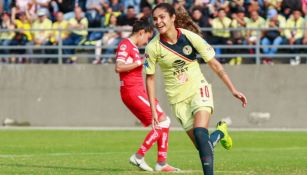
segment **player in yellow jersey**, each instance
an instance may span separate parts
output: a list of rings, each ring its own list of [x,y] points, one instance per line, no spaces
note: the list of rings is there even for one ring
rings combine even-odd
[[[211,87],[201,72],[199,65],[196,59],[196,54],[199,54],[209,66],[221,79],[226,85],[233,95],[242,102],[243,107],[246,107],[247,103],[245,95],[237,90],[224,70],[221,64],[214,58],[215,54],[214,50],[199,34],[199,29],[185,13],[176,13],[174,7],[167,3],[160,3],[154,8],[152,13],[155,26],[159,32],[146,47],[145,52],[146,59],[145,63],[147,92],[151,106],[153,122],[156,126],[158,123],[156,109],[155,105],[154,76],[157,64],[159,64],[164,77],[165,85],[165,89],[168,96],[169,103],[172,105],[172,109],[178,119],[198,150],[202,164],[204,175],[213,175],[213,148],[217,142],[221,141],[222,146],[227,149],[231,149],[232,141],[227,131],[227,126],[225,122],[219,122],[215,131],[209,136],[208,130],[209,120],[214,108]],[[188,30],[196,31],[197,34]]]

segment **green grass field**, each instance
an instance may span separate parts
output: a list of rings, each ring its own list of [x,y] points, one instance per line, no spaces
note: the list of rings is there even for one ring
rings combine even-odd
[[[0,175],[7,175],[103,175],[123,175],[160,174],[170,174],[168,173],[146,173],[139,170],[128,163],[128,159],[132,153],[136,151],[147,131],[74,131],[38,130],[0,130]],[[229,151],[224,150],[219,144],[215,150],[215,174],[220,175],[307,175],[307,132],[231,132],[234,140],[234,145],[233,150]],[[197,153],[186,135],[183,131],[172,131],[170,136],[169,151],[168,159],[170,163],[184,170],[178,174],[197,175],[202,175],[200,162]],[[146,156],[147,161],[152,167],[155,163],[156,155],[156,146]]]

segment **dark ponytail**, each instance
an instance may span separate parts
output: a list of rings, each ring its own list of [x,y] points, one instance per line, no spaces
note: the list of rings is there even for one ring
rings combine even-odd
[[[135,21],[133,25],[132,34],[136,33],[141,30],[145,30],[145,32],[153,32],[153,27],[152,25],[147,18],[142,18],[140,19]]]

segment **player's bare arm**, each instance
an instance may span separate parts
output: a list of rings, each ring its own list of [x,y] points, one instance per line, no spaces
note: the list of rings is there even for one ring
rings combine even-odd
[[[245,107],[247,106],[247,100],[244,94],[238,91],[235,87],[227,74],[224,69],[222,65],[215,59],[211,59],[208,63],[208,64],[212,70],[216,73],[225,84],[231,92],[232,93],[234,97],[238,98],[242,103],[242,106]]]
[[[156,112],[155,97],[155,79],[153,74],[147,74],[146,77],[146,85],[148,97],[152,113],[153,116],[152,117],[153,120],[152,125],[153,128],[157,125],[159,124],[158,117]]]
[[[144,61],[142,58],[141,60],[139,60],[135,62],[128,64],[125,63],[121,61],[117,61],[115,66],[115,70],[117,73],[126,72],[127,72],[136,68],[143,65]]]

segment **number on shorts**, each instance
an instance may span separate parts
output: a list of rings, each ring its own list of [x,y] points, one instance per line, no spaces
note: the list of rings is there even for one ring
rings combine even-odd
[[[204,97],[204,93],[207,98],[210,96],[208,86],[205,85],[202,89],[201,87],[200,90],[201,97]]]

